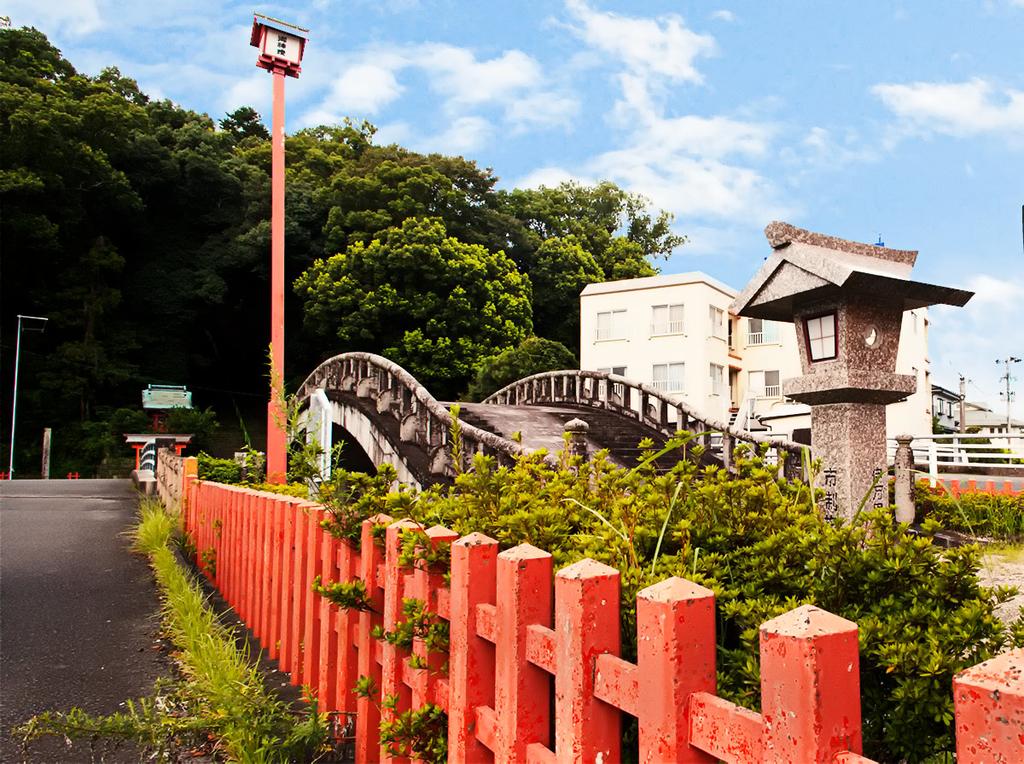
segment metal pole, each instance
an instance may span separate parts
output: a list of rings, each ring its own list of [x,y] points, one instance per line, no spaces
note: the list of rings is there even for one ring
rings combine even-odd
[[[966,380],[964,376],[960,374],[960,389],[959,412],[960,425],[959,430],[962,433],[966,433],[967,429],[966,422]]]
[[[13,481],[13,474],[15,438],[16,411],[20,357],[20,345],[22,316],[18,314],[18,320],[16,346],[16,353],[13,388],[11,430],[10,441],[9,460],[8,479]]]
[[[43,430],[42,448],[41,479],[49,479],[50,475],[50,457],[51,451],[52,429],[48,427]]]
[[[273,73],[272,162],[271,283],[271,386],[267,422],[267,464],[266,473],[268,482],[283,483],[286,479],[286,449],[285,414],[281,405],[283,398],[284,346],[284,245],[285,186],[284,124],[285,120],[285,71],[276,68]]]

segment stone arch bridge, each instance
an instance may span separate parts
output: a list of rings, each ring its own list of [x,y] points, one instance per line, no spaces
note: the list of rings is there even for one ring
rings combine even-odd
[[[627,467],[637,464],[639,441],[649,437],[659,448],[680,429],[693,432],[704,447],[703,461],[730,466],[736,444],[767,445],[769,456],[788,477],[801,473],[801,444],[738,430],[702,415],[650,387],[613,374],[576,370],[539,373],[507,386],[480,403],[458,403],[463,444],[462,455],[467,464],[477,452],[493,456],[501,464],[511,464],[516,456],[544,448],[553,454],[563,448],[565,430],[575,431],[575,447],[590,454],[608,448],[610,460]],[[305,380],[298,392],[307,431],[313,431],[322,445],[333,443],[335,427],[346,431],[345,440],[355,442],[376,466],[387,462],[396,468],[400,482],[421,487],[451,480],[455,473],[450,437],[453,403],[437,401],[412,375],[396,363],[372,353],[351,352],[337,355],[321,363]],[[657,467],[667,468],[683,455],[670,453],[658,458]]]

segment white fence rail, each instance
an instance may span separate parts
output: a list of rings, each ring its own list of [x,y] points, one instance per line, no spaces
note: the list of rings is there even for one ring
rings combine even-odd
[[[911,444],[915,465],[927,465],[930,482],[934,487],[941,473],[976,472],[983,474],[1014,474],[1018,472],[1024,478],[1024,435],[949,434],[914,437]],[[893,463],[896,447],[896,439],[888,439],[888,460]]]

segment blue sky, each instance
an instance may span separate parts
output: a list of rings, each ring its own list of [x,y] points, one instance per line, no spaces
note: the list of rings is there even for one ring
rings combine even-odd
[[[667,272],[702,270],[740,289],[768,253],[762,227],[776,218],[829,234],[921,251],[915,273],[922,280],[976,290],[969,308],[932,310],[932,379],[955,389],[958,372],[970,377],[969,396],[1001,408],[996,358],[1024,354],[1017,318],[1024,298],[1021,206],[1024,201],[1024,74],[1019,53],[1024,35],[1024,0],[923,0],[916,2],[672,2],[668,0],[501,0],[318,0],[255,5],[224,0],[170,0],[160,3],[101,0],[8,0],[4,7],[15,25],[34,25],[46,32],[80,70],[92,73],[111,63],[137,79],[146,91],[218,117],[245,103],[267,113],[271,80],[257,68],[247,39],[254,9],[312,29],[301,79],[288,81],[288,130],[351,116],[378,124],[380,142],[396,141],[418,150],[463,154],[493,168],[504,186],[609,179],[675,213],[677,228],[691,240],[661,266]]]

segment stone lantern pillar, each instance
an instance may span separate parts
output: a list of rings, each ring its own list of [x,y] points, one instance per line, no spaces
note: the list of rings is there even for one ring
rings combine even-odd
[[[738,315],[796,324],[802,376],[783,381],[783,395],[811,406],[811,448],[813,457],[823,462],[819,485],[825,491],[821,506],[826,517],[852,516],[866,497],[865,506],[887,506],[886,418],[885,405],[906,399],[916,388],[916,377],[894,373],[904,311],[940,303],[963,306],[974,293],[962,290],[916,282],[909,278],[918,253],[839,239],[774,221],[764,231],[774,251],[732,305]]]

